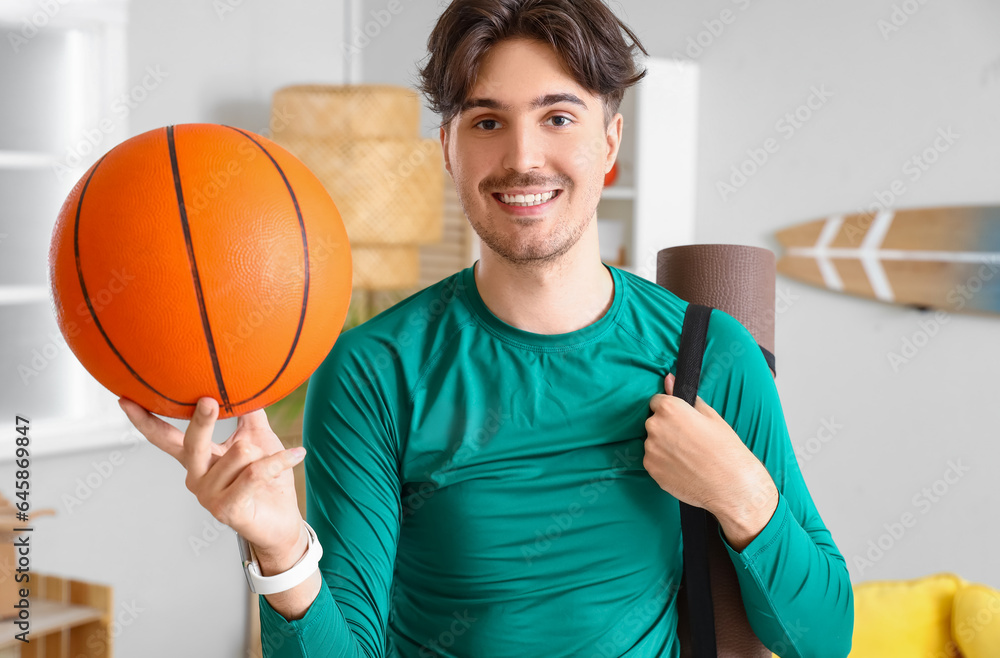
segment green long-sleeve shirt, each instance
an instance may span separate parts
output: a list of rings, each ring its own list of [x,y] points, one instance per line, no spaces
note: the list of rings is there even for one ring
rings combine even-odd
[[[513,328],[492,314],[477,292],[472,266],[419,292],[342,336],[309,382],[304,422],[307,517],[325,550],[320,566],[325,585],[302,619],[287,621],[259,596],[265,657],[558,657],[678,656],[676,590],[683,572],[678,500],[660,488],[642,466],[650,397],[663,391],[663,377],[674,369],[686,302],[654,283],[611,266],[615,295],[609,311],[593,324],[568,334],[542,335]],[[848,655],[853,628],[853,595],[845,562],[815,507],[793,454],[774,381],[753,336],[732,317],[716,309],[710,321],[699,395],[716,409],[769,471],[780,493],[777,510],[758,536],[741,553],[724,543],[735,566],[750,623],[764,643],[783,657]]]

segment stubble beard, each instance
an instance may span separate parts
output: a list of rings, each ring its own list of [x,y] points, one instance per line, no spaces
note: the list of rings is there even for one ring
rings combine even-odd
[[[568,217],[565,207],[560,215],[551,216],[543,220],[506,216],[498,209],[487,211],[485,221],[481,221],[468,209],[475,206],[477,199],[469,199],[463,185],[456,182],[461,206],[473,229],[485,245],[502,259],[510,264],[533,269],[557,262],[576,244],[587,230],[595,214],[600,196],[587,189],[581,206],[590,211]],[[556,222],[556,227],[542,238],[537,237],[538,228],[529,225],[541,223]],[[508,224],[525,226],[520,238],[497,228]],[[560,197],[574,190],[573,186],[563,188]],[[470,195],[479,195],[478,190]],[[493,203],[491,198],[486,203]]]

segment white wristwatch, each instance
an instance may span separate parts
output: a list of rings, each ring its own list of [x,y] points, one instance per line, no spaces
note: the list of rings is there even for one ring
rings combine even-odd
[[[309,536],[307,551],[292,567],[281,573],[272,576],[262,577],[258,560],[251,544],[242,536],[237,533],[237,538],[244,570],[248,585],[251,592],[263,595],[272,594],[288,590],[302,583],[311,575],[318,565],[323,553],[322,547],[313,529],[303,520]]]

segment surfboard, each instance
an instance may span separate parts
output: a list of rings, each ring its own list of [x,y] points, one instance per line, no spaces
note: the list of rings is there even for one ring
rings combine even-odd
[[[890,303],[951,312],[1000,314],[1000,207],[962,206],[912,209],[889,209],[869,213],[836,215],[791,226],[776,232],[777,241],[785,248],[777,263],[777,272],[791,278],[835,291]]]

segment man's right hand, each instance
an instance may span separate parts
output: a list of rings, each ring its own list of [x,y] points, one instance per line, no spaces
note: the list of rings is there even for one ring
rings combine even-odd
[[[261,556],[277,557],[296,553],[305,531],[297,502],[292,467],[304,458],[295,456],[292,449],[286,449],[270,427],[263,409],[238,417],[237,429],[223,444],[217,444],[211,440],[218,413],[218,402],[205,396],[199,402],[185,434],[132,401],[121,397],[119,404],[135,427],[154,445],[178,460],[187,471],[186,486],[215,518],[232,528],[254,545],[254,550]],[[296,555],[290,559],[294,561],[301,555]]]

